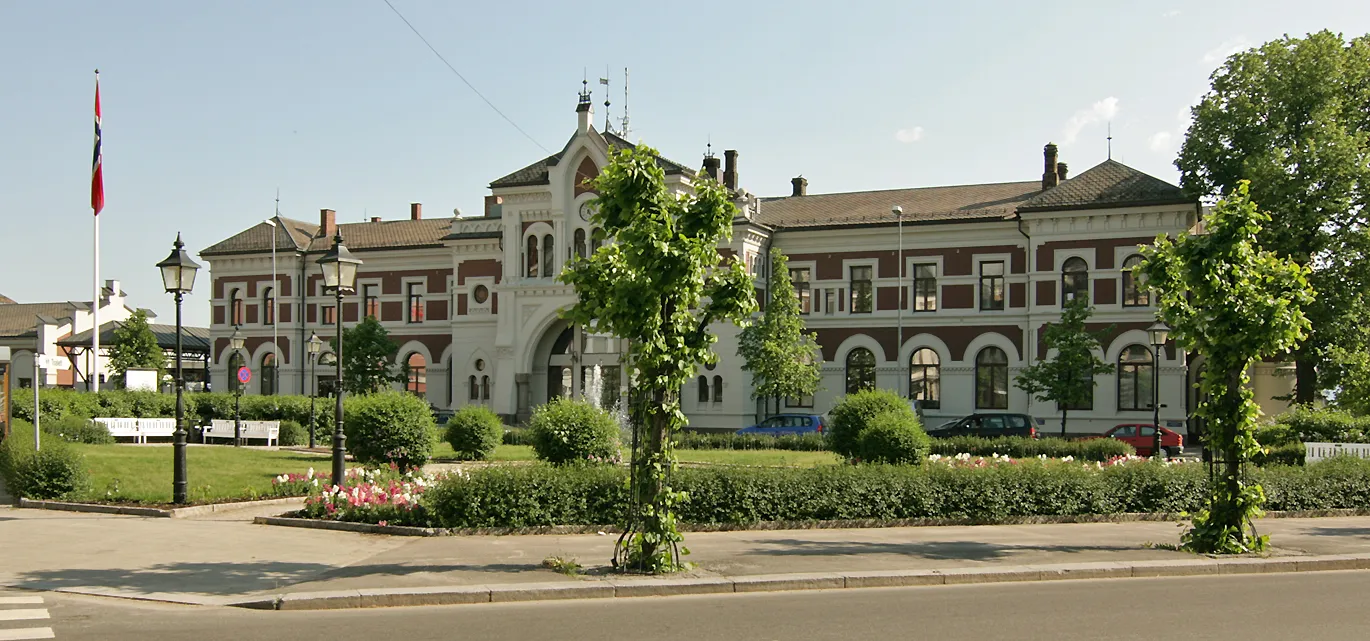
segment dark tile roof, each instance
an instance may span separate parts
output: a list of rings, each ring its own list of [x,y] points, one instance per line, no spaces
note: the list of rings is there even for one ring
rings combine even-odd
[[[1040,191],[1040,181],[949,186],[824,194],[762,199],[755,221],[764,225],[792,228],[882,223],[895,224],[891,207],[898,204],[902,209],[905,223],[942,222],[989,219],[1000,220],[1011,218],[1017,205],[1028,200]]]
[[[1146,205],[1192,203],[1195,199],[1186,197],[1179,187],[1110,159],[1041,193],[1022,205],[1019,212],[1099,208],[1123,205],[1135,206]]]
[[[19,337],[36,336],[37,316],[42,316],[57,320],[68,319],[72,317],[74,310],[86,309],[89,305],[73,302],[58,302],[56,303],[12,303],[0,305],[0,337]]]
[[[437,218],[416,220],[403,219],[374,222],[340,223],[339,228],[349,249],[357,251],[406,247],[439,246],[450,229],[453,218]],[[274,233],[277,250],[324,252],[331,247],[333,239],[318,236],[318,225],[278,216],[279,225]],[[260,223],[225,240],[210,246],[200,252],[200,256],[207,256],[270,252],[273,238],[272,225]]]
[[[183,326],[182,348],[187,352],[209,353],[210,349],[210,328]],[[175,325],[148,324],[157,340],[159,347],[170,350],[175,350]],[[87,330],[57,341],[57,346],[68,347],[90,347],[92,342],[92,330]],[[114,332],[122,324],[114,321],[101,324],[100,339],[102,345],[112,345],[114,341]]]
[[[513,172],[490,183],[489,188],[512,187],[549,184],[550,168],[558,165],[576,136],[571,137],[561,151]],[[660,156],[656,159],[666,174],[682,174],[693,177],[694,171],[683,165]],[[592,128],[591,133],[605,140],[607,146],[617,148],[636,148],[635,144],[611,132],[601,134]]]

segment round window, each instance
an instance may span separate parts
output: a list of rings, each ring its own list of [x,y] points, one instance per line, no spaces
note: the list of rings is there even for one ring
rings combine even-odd
[[[475,367],[476,371],[483,371],[485,367],[485,363],[483,359],[477,359],[475,362]]]
[[[474,301],[478,304],[483,304],[489,299],[489,291],[487,287],[483,285],[478,285],[473,292]]]
[[[716,366],[716,363],[705,363],[704,367],[705,367],[706,370],[711,371],[715,370]]]

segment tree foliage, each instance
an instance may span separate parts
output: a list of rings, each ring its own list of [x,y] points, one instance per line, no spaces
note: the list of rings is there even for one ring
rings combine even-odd
[[[122,388],[126,383],[126,372],[130,369],[156,369],[159,385],[166,368],[166,357],[150,327],[146,310],[139,309],[115,329],[113,342],[109,348],[109,364],[114,373],[116,384]]]
[[[769,296],[768,303],[759,321],[744,328],[739,335],[738,354],[744,358],[743,369],[752,373],[754,380],[752,396],[757,399],[799,398],[815,394],[820,383],[822,357],[815,333],[807,333],[796,293],[790,280],[786,256],[777,248],[772,248],[770,257]]]
[[[1361,320],[1370,314],[1370,208],[1366,207],[1370,194],[1370,35],[1346,42],[1340,35],[1324,31],[1301,38],[1286,37],[1232,56],[1211,76],[1212,89],[1192,111],[1194,119],[1176,163],[1185,189],[1196,196],[1214,198],[1233,192],[1242,180],[1250,181],[1250,197],[1273,216],[1259,234],[1260,247],[1311,269],[1309,280],[1318,297],[1305,309],[1313,329],[1296,356],[1297,373],[1296,400],[1311,403],[1319,391],[1338,386],[1344,369],[1331,353],[1332,346],[1364,350],[1370,346],[1370,332]]]
[[[399,347],[389,336],[388,331],[373,317],[368,316],[352,328],[343,328],[343,387],[345,392],[351,394],[369,394],[388,389],[393,382],[404,382],[406,378],[404,373],[393,364]],[[336,353],[337,339],[333,338],[329,340]]]
[[[679,402],[679,392],[697,365],[713,357],[709,348],[717,338],[707,328],[715,321],[743,322],[755,307],[752,281],[737,261],[722,261],[717,246],[729,239],[736,210],[727,190],[713,180],[701,178],[687,195],[669,191],[655,151],[641,144],[632,150],[611,151],[609,162],[592,184],[599,195],[593,220],[614,242],[604,245],[587,258],[574,260],[559,278],[577,289],[578,302],[563,313],[569,321],[628,340],[627,364],[635,387],[631,401],[635,445],[632,467],[634,506],[614,555],[618,566],[653,572],[673,571],[681,567],[675,506],[689,498],[671,489],[670,474],[675,467],[671,435],[687,424]]]
[[[1087,331],[1086,324],[1093,311],[1085,297],[1076,297],[1063,304],[1060,322],[1046,324],[1043,341],[1047,350],[1057,350],[1052,357],[1036,361],[1016,377],[1015,384],[1021,389],[1041,401],[1056,402],[1061,413],[1061,435],[1065,437],[1069,408],[1089,405],[1092,401],[1097,375],[1112,373],[1115,368],[1095,355],[1100,348],[1100,333]]]
[[[1262,450],[1253,433],[1260,410],[1249,387],[1248,368],[1263,359],[1284,355],[1306,337],[1310,324],[1302,309],[1315,299],[1307,281],[1308,268],[1260,247],[1259,234],[1271,218],[1253,203],[1244,180],[1228,198],[1217,203],[1205,220],[1205,233],[1198,235],[1182,234],[1175,240],[1160,236],[1153,247],[1143,248],[1144,262],[1138,267],[1157,296],[1160,314],[1180,347],[1205,359],[1196,414],[1206,420],[1205,444],[1221,458],[1220,478],[1215,479],[1207,508],[1199,513],[1182,539],[1187,547],[1200,553],[1243,553],[1264,549],[1268,538],[1256,535],[1253,520],[1262,514],[1263,489],[1242,478],[1242,466]]]

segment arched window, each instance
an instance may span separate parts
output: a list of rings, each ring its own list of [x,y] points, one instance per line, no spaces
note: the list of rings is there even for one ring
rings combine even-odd
[[[416,352],[410,354],[405,362],[407,375],[406,391],[421,396],[425,395],[426,391],[426,360],[422,354]]]
[[[240,289],[233,289],[230,293],[230,324],[236,326],[241,325],[244,321],[244,301],[242,297],[242,293]]]
[[[875,372],[876,362],[873,353],[868,349],[861,347],[856,347],[849,352],[846,359],[846,393],[850,394],[875,388]]]
[[[994,346],[984,347],[976,356],[976,409],[1008,409],[1008,361],[1004,350]]]
[[[708,403],[710,399],[709,380],[707,376],[701,375],[697,378],[698,393],[697,391],[697,402],[702,404],[704,403]]]
[[[532,278],[538,277],[539,261],[538,253],[539,249],[537,236],[531,235],[527,237],[526,259],[527,277]]]
[[[486,401],[490,400],[491,391],[490,378],[488,375],[481,377],[481,400]]]
[[[1146,306],[1150,304],[1148,291],[1145,284],[1145,277],[1133,274],[1133,269],[1142,263],[1142,256],[1134,255],[1127,258],[1123,264],[1122,280],[1123,286],[1123,307],[1130,307]]]
[[[713,376],[712,393],[712,401],[715,403],[721,403],[723,400],[723,380],[721,376],[717,375]]]
[[[595,226],[590,233],[590,253],[593,253],[598,250],[602,243],[602,230]]]
[[[479,400],[479,395],[480,391],[476,375],[470,375],[468,380],[469,388],[468,400]]]
[[[450,408],[453,401],[455,382],[456,382],[455,371],[452,366],[452,358],[449,356],[446,362],[446,382],[447,380],[445,399],[446,405]]]
[[[1077,297],[1082,297],[1088,300],[1089,288],[1089,279],[1088,268],[1084,260],[1078,257],[1071,257],[1064,262],[1062,269],[1062,304]]]
[[[909,376],[910,374],[909,397],[921,401],[921,406],[926,409],[940,409],[940,363],[939,358],[935,351],[930,348],[920,348],[911,354]]]
[[[1148,347],[1141,345],[1129,345],[1119,354],[1118,369],[1118,407],[1119,411],[1130,410],[1150,410],[1154,401],[1153,379],[1154,375],[1152,353]]]
[[[228,391],[235,392],[241,389],[242,385],[237,378],[237,373],[240,368],[244,366],[245,362],[241,352],[233,351],[228,360],[227,372],[228,380]]]
[[[277,392],[278,380],[278,365],[275,353],[268,353],[263,358],[261,366],[260,385],[260,394],[265,395],[272,395]]]
[[[542,277],[550,277],[554,276],[555,248],[555,242],[552,234],[546,234],[543,239],[543,257]]]
[[[583,258],[587,258],[586,232],[583,228],[575,229],[574,236],[574,248],[576,256]]]
[[[262,317],[262,325],[271,325],[275,324],[275,300],[274,288],[268,287],[263,290],[262,303],[263,308]]]

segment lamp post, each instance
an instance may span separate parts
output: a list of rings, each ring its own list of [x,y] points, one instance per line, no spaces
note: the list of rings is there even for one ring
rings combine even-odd
[[[1161,350],[1166,342],[1170,329],[1166,324],[1159,320],[1147,329],[1153,349],[1153,398],[1152,402],[1154,435],[1153,448],[1153,457],[1163,458],[1161,447],[1161,427],[1159,423],[1159,371]]]
[[[187,503],[187,461],[186,457],[187,437],[185,422],[184,388],[185,384],[182,367],[183,346],[182,307],[184,295],[192,290],[198,266],[185,252],[179,232],[171,255],[156,265],[161,271],[165,290],[174,295],[176,312],[175,379],[176,401],[175,430],[173,434],[173,502],[177,504]]]
[[[235,400],[235,434],[234,443],[235,447],[241,447],[240,401],[243,383],[237,379],[237,372],[232,369],[232,359],[230,355],[229,366],[229,385],[233,387]],[[243,348],[245,340],[241,332],[240,327],[235,325],[235,330],[230,339],[230,348],[235,355]]]
[[[343,370],[342,302],[344,294],[353,290],[358,268],[363,262],[353,256],[343,243],[341,232],[336,231],[333,248],[318,260],[323,272],[325,288],[333,289],[335,297],[336,346],[335,350],[337,387],[335,398],[335,428],[333,439],[332,481],[335,486],[343,486],[345,479],[345,436],[343,430]]]
[[[897,254],[898,266],[898,287],[899,291],[898,300],[899,309],[898,310],[896,356],[901,359],[902,343],[902,322],[904,307],[904,300],[903,277],[904,265],[902,247],[902,206],[894,205],[891,210],[897,221],[898,250]],[[904,392],[907,379],[910,375],[904,369],[904,365],[900,363],[901,379],[898,383],[898,390],[907,398],[912,394],[910,389],[908,394]]]
[[[315,401],[317,394],[317,378],[315,372],[315,367],[321,350],[322,342],[316,334],[312,332],[307,344],[307,349],[310,361],[311,397],[309,432],[309,448],[312,449],[316,447],[315,427],[316,423]]]

